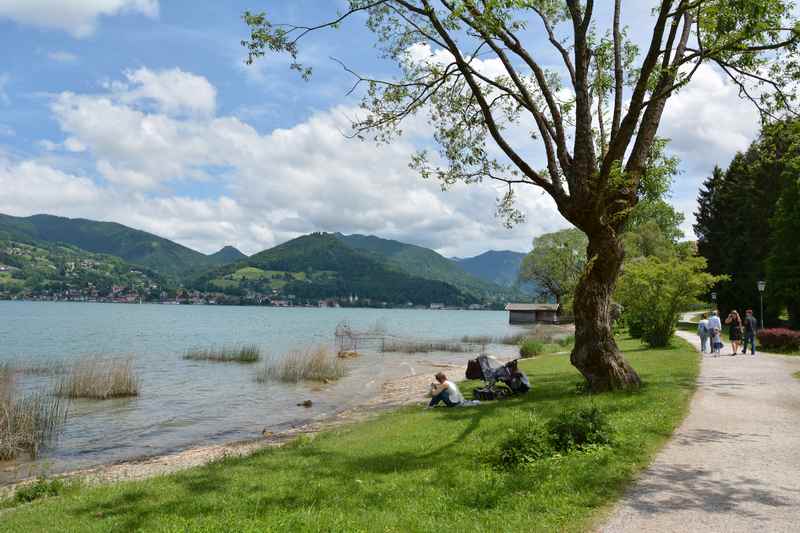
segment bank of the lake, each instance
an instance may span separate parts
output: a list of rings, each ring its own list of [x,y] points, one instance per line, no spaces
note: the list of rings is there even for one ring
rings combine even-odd
[[[12,361],[21,369],[46,367],[52,363],[67,363],[86,356],[132,359],[140,385],[139,395],[132,398],[70,401],[66,430],[55,445],[44,450],[38,461],[0,462],[0,485],[46,471],[52,474],[149,456],[158,456],[200,446],[217,445],[260,437],[264,428],[276,432],[326,419],[373,399],[386,381],[411,375],[432,374],[439,364],[464,364],[470,353],[435,353],[421,354],[381,353],[366,348],[360,357],[346,361],[347,376],[331,384],[259,382],[255,379],[261,364],[223,364],[183,359],[183,354],[190,348],[204,349],[215,346],[255,345],[265,358],[280,358],[292,350],[321,345],[333,348],[335,327],[344,321],[357,331],[377,328],[405,339],[456,340],[465,335],[504,336],[525,330],[508,325],[507,313],[494,311],[300,308],[142,305],[2,301],[0,307],[0,363]],[[49,390],[53,377],[24,371],[17,375],[19,388]],[[311,409],[296,405],[306,400],[314,402]],[[492,349],[502,354],[503,346]]]
[[[5,511],[1,519],[7,531],[107,531],[111,530],[206,531],[432,531],[444,525],[453,531],[583,531],[593,524],[662,446],[685,414],[699,369],[699,354],[679,339],[671,349],[649,350],[636,341],[624,338],[621,346],[646,383],[640,392],[585,396],[577,391],[581,379],[564,355],[547,355],[521,363],[535,387],[527,396],[472,408],[424,410],[417,407],[399,409],[367,421],[338,428],[282,448],[262,450],[250,457],[228,459],[177,474],[142,481],[74,490],[73,493]],[[509,429],[525,422],[532,415],[546,420],[569,408],[596,406],[607,415],[614,429],[612,445],[543,459],[523,469],[507,471],[496,470],[487,462]],[[476,383],[464,383],[467,393]]]

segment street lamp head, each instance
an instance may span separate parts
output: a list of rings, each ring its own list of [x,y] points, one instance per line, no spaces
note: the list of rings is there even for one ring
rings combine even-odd
[[[758,281],[757,283],[758,289],[760,292],[764,292],[766,286],[766,282],[764,281]]]

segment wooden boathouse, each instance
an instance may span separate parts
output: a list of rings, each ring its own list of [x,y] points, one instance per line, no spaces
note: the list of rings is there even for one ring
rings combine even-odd
[[[523,303],[508,303],[505,308],[509,313],[509,324],[533,324],[537,323],[552,324],[559,324],[559,304],[533,303],[534,304]]]

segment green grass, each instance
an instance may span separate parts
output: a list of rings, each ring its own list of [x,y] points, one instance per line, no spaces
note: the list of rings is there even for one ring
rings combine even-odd
[[[793,375],[795,378],[800,379],[800,371],[796,372]]]
[[[627,338],[621,344],[647,385],[638,393],[607,394],[591,397],[576,393],[581,379],[564,355],[546,355],[520,363],[531,379],[533,390],[523,397],[466,408],[425,410],[411,406],[367,421],[299,440],[285,448],[265,450],[247,458],[231,458],[170,476],[81,490],[78,494],[46,499],[3,513],[3,531],[117,531],[140,530],[177,531],[434,531],[446,524],[447,531],[583,531],[595,524],[636,474],[649,463],[685,414],[699,368],[699,354],[677,338],[674,347],[652,351]],[[485,458],[495,455],[509,428],[524,423],[532,414],[546,421],[568,409],[595,405],[606,414],[614,430],[613,445],[544,459],[522,470],[502,471],[490,466]],[[466,382],[461,387],[468,397],[477,382]]]
[[[238,287],[242,281],[268,280],[271,288],[276,289],[281,289],[289,282],[284,278],[287,274],[295,281],[307,281],[308,275],[304,271],[293,272],[270,270],[266,270],[251,266],[241,268],[223,277],[211,279],[211,283],[220,288],[227,288]],[[329,271],[314,271],[311,276],[312,280],[317,280],[336,276],[336,272]]]
[[[17,279],[13,278],[11,272],[0,272],[0,285],[4,285],[9,286],[13,285],[16,286],[20,286],[24,284],[24,280]]]

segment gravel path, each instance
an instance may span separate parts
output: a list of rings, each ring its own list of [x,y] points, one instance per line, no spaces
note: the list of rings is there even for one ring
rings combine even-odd
[[[704,355],[697,390],[691,403],[689,414],[670,441],[615,508],[609,521],[600,530],[604,532],[644,532],[701,531],[705,533],[751,531],[778,532],[800,532],[800,381],[791,374],[800,371],[800,357],[758,354],[714,358]],[[679,336],[691,342],[699,349],[697,335],[678,331]],[[722,353],[731,353],[727,342]]]

